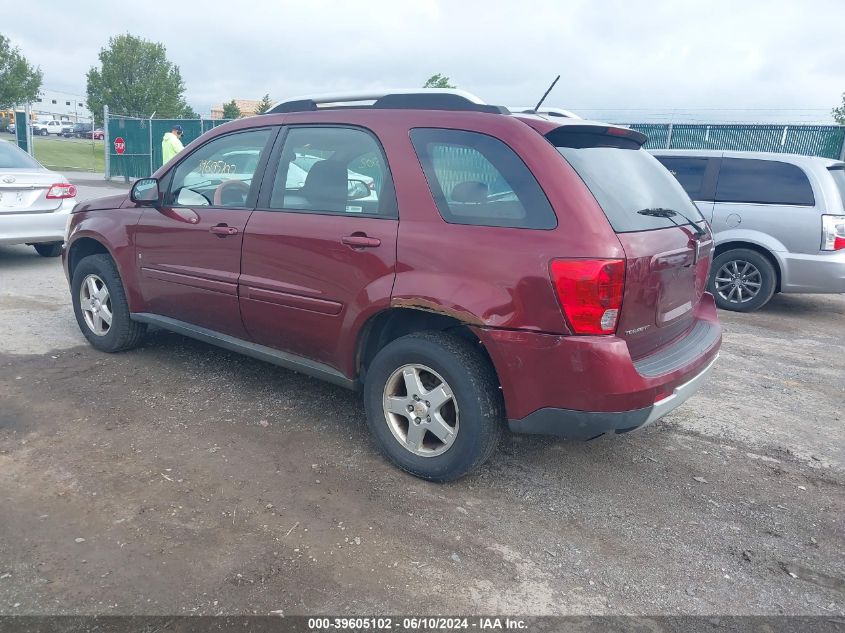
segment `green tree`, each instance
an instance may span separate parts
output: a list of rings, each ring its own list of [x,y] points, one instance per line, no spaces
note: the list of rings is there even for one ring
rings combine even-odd
[[[6,109],[34,101],[41,87],[42,75],[40,68],[33,67],[21,54],[19,48],[12,46],[9,39],[0,34],[0,108]]]
[[[433,75],[424,83],[423,88],[442,88],[453,89],[457,87],[449,83],[449,77],[446,76],[439,73]]]
[[[231,101],[223,105],[223,119],[236,119],[241,117],[241,112],[233,98]]]
[[[186,104],[183,112],[180,118],[187,119],[200,119],[200,115],[195,111],[193,109],[191,106]]]
[[[261,114],[265,113],[269,111],[273,105],[273,103],[270,98],[269,94],[265,94],[259,103],[256,110],[256,114]]]
[[[178,67],[167,59],[165,46],[127,33],[109,39],[108,47],[101,49],[99,56],[101,68],[92,67],[87,74],[87,100],[89,108],[96,117],[101,116],[104,105],[108,105],[112,113],[146,117],[155,114],[160,117],[181,117],[189,110],[184,98],[185,86]]]
[[[842,98],[842,104],[840,107],[832,109],[832,115],[837,124],[841,125],[845,125],[845,93],[843,93]]]

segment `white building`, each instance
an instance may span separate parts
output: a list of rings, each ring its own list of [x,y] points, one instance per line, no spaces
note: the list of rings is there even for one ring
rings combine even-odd
[[[55,119],[76,122],[90,122],[92,117],[86,105],[86,97],[82,95],[46,89],[42,89],[37,99],[31,105],[32,118],[39,121]]]

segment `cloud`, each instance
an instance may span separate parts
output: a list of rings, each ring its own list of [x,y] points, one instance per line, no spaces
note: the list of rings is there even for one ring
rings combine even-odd
[[[268,91],[275,99],[311,92],[418,86],[430,75],[441,71],[459,85],[496,104],[535,102],[557,73],[563,75],[548,104],[604,112],[644,108],[657,113],[692,108],[717,115],[719,108],[764,108],[788,114],[792,108],[819,108],[821,117],[839,101],[845,86],[840,27],[845,17],[845,4],[838,0],[817,0],[809,11],[802,3],[779,3],[774,11],[771,2],[715,0],[628,2],[473,0],[429,0],[348,2],[323,0],[299,1],[207,0],[200,4],[149,0],[141,5],[82,1],[70,13],[62,3],[43,0],[27,4],[31,16],[61,10],[64,19],[4,24],[4,31],[45,74],[45,87],[84,93],[85,74],[110,36],[127,31],[166,44],[170,60],[179,65],[187,86],[187,99],[199,112],[230,98],[259,98]]]

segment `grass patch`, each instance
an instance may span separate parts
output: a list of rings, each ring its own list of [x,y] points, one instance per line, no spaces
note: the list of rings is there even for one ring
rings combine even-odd
[[[75,170],[97,172],[102,172],[105,170],[103,140],[51,138],[33,137],[34,158],[50,169],[60,170]]]

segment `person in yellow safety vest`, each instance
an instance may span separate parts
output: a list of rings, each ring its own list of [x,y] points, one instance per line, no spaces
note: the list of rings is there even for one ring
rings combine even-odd
[[[183,132],[182,126],[177,124],[173,126],[172,130],[164,134],[162,142],[162,150],[163,164],[166,163],[184,149],[181,139]]]

